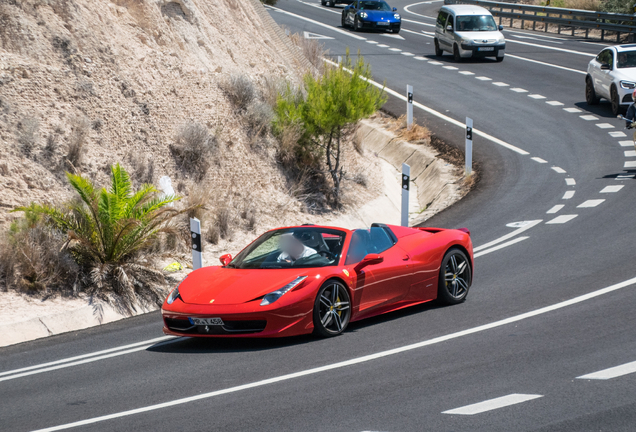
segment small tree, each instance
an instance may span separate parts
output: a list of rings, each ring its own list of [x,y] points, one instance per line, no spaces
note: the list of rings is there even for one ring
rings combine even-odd
[[[67,173],[68,180],[81,199],[68,203],[64,208],[32,203],[29,207],[18,207],[13,211],[24,211],[28,217],[43,216],[47,224],[67,236],[67,248],[83,273],[89,293],[108,301],[115,300],[130,314],[138,300],[150,303],[160,301],[162,296],[160,289],[164,275],[144,264],[143,252],[155,242],[160,232],[173,232],[169,224],[172,218],[188,210],[179,211],[167,205],[181,198],[174,196],[159,196],[157,188],[150,184],[143,185],[134,193],[128,173],[118,164],[111,167],[111,184],[109,189],[98,190],[90,180],[80,175]]]
[[[328,172],[333,184],[332,199],[335,207],[340,207],[340,193],[341,183],[345,173],[343,163],[342,138],[347,129],[363,118],[369,116],[380,108],[387,99],[383,90],[379,89],[369,82],[371,75],[370,67],[359,54],[354,64],[348,52],[339,67],[325,69],[325,74],[317,78],[308,73],[304,80],[306,96],[301,97],[290,89],[277,100],[275,129],[280,130],[289,125],[301,125],[303,133],[298,145],[298,152],[305,159],[310,155],[323,155]]]

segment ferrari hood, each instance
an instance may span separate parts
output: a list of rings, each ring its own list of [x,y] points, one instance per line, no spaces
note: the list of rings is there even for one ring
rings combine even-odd
[[[280,288],[300,276],[309,275],[312,269],[238,269],[218,267],[204,267],[189,274],[179,287],[179,295],[185,303],[194,304],[205,304],[224,305],[241,304],[255,299]]]

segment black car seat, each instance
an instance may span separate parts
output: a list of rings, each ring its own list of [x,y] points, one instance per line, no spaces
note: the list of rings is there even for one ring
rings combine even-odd
[[[305,245],[316,250],[318,253],[325,252],[330,252],[329,248],[326,243],[321,233],[317,232],[310,232],[308,238],[304,242]]]

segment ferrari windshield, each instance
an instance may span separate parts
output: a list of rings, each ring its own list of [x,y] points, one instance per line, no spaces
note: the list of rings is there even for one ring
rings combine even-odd
[[[490,15],[485,15],[481,16],[475,15],[471,15],[469,16],[458,16],[456,19],[456,31],[496,31],[497,27],[493,17]]]
[[[264,234],[236,256],[227,267],[245,269],[307,268],[337,265],[345,239],[345,233],[338,230],[307,227],[298,227],[271,231]]]
[[[372,10],[387,11],[391,11],[390,7],[386,2],[382,1],[360,1],[359,4],[359,9],[362,10]]]

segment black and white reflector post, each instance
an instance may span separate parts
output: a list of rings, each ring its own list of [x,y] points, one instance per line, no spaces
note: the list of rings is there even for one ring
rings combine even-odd
[[[413,88],[411,85],[407,85],[407,128],[409,131],[412,127],[413,121]]]
[[[465,152],[465,172],[466,176],[470,176],[472,173],[472,162],[473,140],[473,119],[466,117],[466,142],[465,147],[466,145]]]
[[[404,163],[402,165],[402,197],[401,220],[401,225],[407,227],[409,224],[409,200],[410,178],[410,166]]]
[[[201,226],[200,221],[196,218],[190,218],[190,225],[192,241],[192,249],[193,269],[196,270],[202,267],[202,251],[201,230]]]

